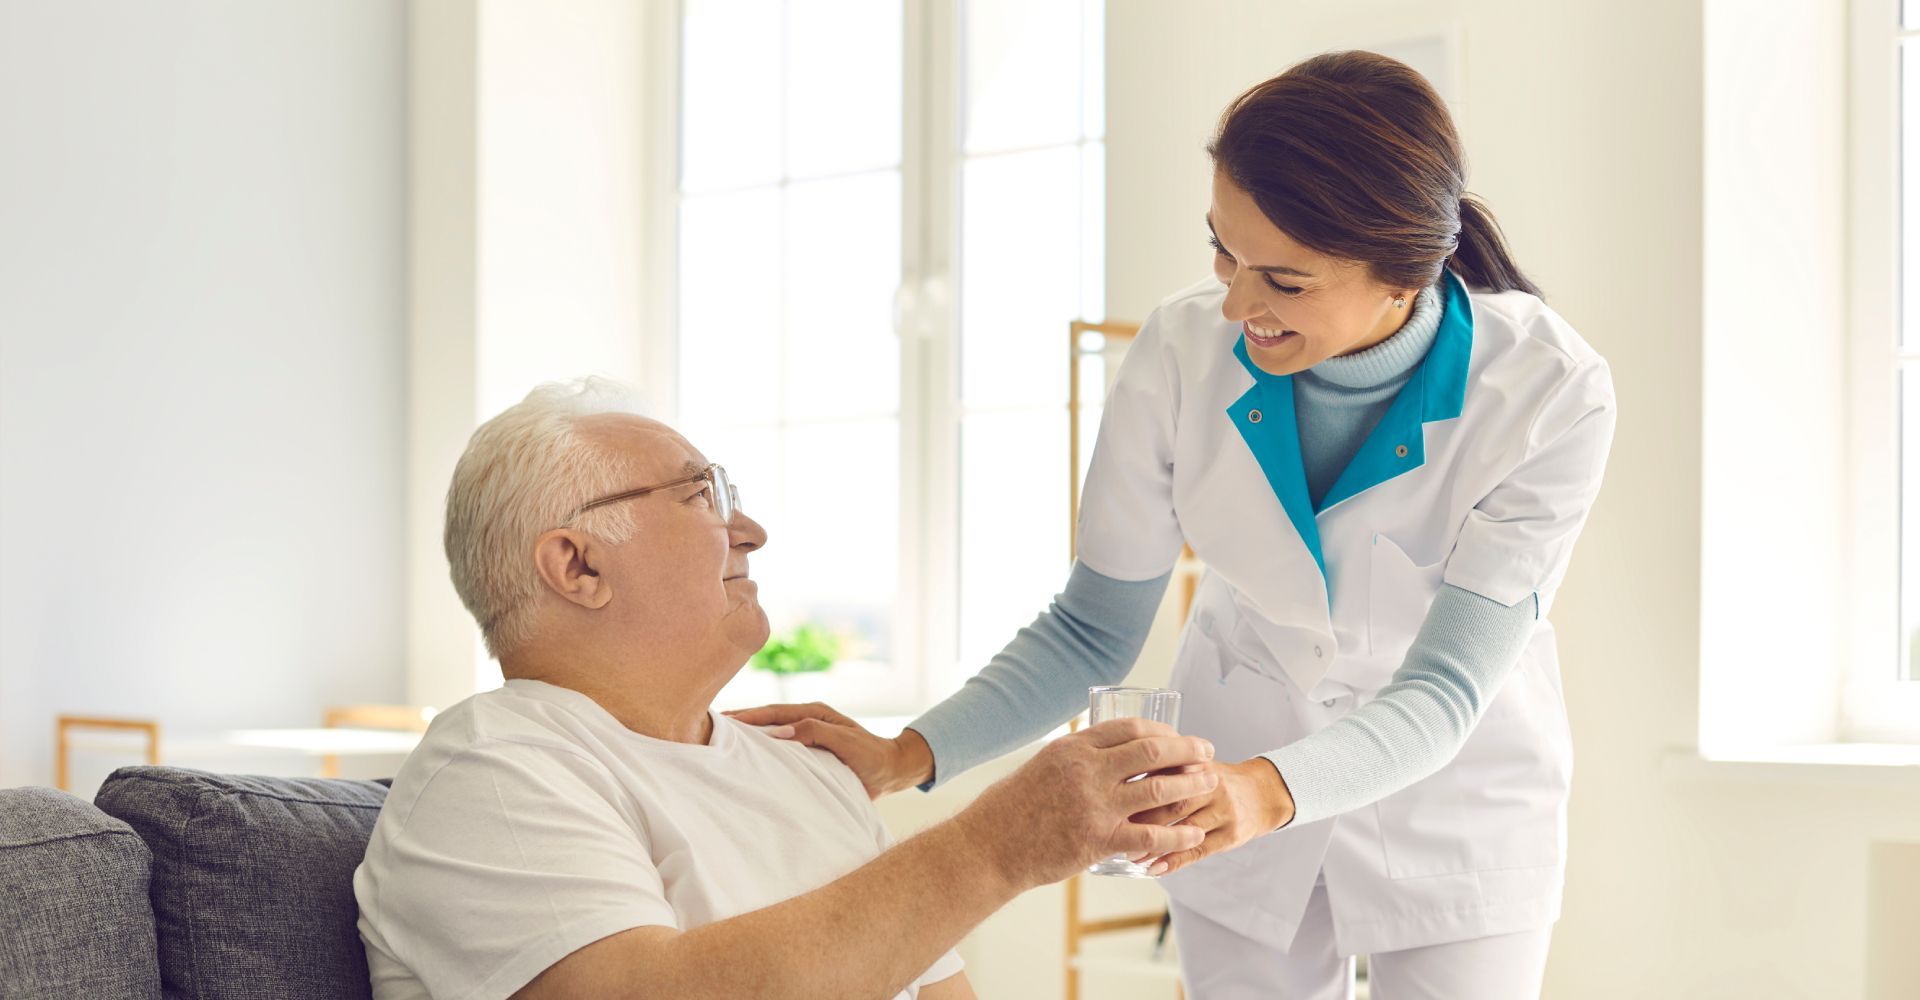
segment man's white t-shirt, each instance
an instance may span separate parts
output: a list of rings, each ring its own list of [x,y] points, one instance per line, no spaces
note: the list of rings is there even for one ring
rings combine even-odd
[[[625,929],[655,924],[686,930],[772,905],[827,884],[869,861],[892,842],[856,776],[829,753],[774,738],[716,713],[708,745],[674,743],[635,734],[581,692],[536,681],[510,679],[503,688],[474,696],[440,715],[399,771],[353,881],[376,1000],[506,998],[573,951]],[[962,961],[950,951],[898,997],[917,997],[920,987],[958,974]]]

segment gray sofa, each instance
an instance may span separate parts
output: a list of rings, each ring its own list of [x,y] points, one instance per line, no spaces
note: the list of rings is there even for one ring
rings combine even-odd
[[[128,767],[114,772],[91,804],[65,793],[38,787],[0,789],[0,998],[167,998],[171,1000],[371,997],[367,968],[357,929],[351,880],[386,794],[383,782],[239,776],[163,767]]]

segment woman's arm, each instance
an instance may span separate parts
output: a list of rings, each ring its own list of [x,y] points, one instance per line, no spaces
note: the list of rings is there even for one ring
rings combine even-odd
[[[1065,588],[1042,613],[957,692],[908,725],[932,750],[927,766],[914,783],[925,791],[980,763],[998,757],[1041,736],[1086,707],[1088,687],[1119,683],[1134,666],[1172,574],[1145,581],[1125,581],[1109,578],[1076,561]]]
[[[1431,774],[1454,757],[1516,665],[1538,622],[1538,595],[1529,595],[1510,607],[1450,584],[1441,587],[1402,665],[1374,700],[1309,737],[1238,764],[1219,765],[1223,778],[1210,800],[1197,808],[1183,802],[1138,818],[1147,823],[1189,822],[1209,831],[1201,847],[1161,859],[1169,872],[1283,826],[1312,822],[1370,804]]]
[[[1172,572],[1144,581],[1118,581],[1076,562],[1063,593],[959,691],[925,713],[894,740],[876,736],[825,704],[771,705],[727,713],[747,724],[772,727],[771,734],[828,750],[854,771],[872,798],[914,786],[927,790],[971,767],[1032,741],[1085,707],[1087,687],[1118,683],[1131,669],[1148,634]]]
[[[854,770],[872,797],[908,787],[932,788],[971,767],[1040,736],[1086,706],[1086,687],[1117,683],[1132,669],[1185,542],[1172,499],[1172,466],[1181,383],[1161,336],[1160,311],[1155,309],[1128,350],[1108,396],[1086,477],[1077,535],[1080,558],[1055,602],[958,692],[914,721],[896,740],[874,736],[825,705],[766,706],[730,714],[748,724],[786,727],[773,732],[828,750]]]
[[[1373,803],[1434,773],[1458,752],[1518,661],[1537,624],[1537,596],[1530,596],[1509,607],[1453,585],[1442,585],[1402,666],[1374,700],[1311,736],[1261,756],[1278,768],[1294,802],[1291,823],[1309,823]]]

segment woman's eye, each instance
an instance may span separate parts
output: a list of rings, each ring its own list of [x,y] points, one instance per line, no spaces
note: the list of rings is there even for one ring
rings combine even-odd
[[[1282,285],[1275,281],[1270,274],[1263,274],[1263,279],[1269,287],[1285,295],[1292,296],[1300,294],[1304,291],[1304,287]],[[1225,258],[1229,263],[1233,262],[1232,255],[1227,252],[1216,236],[1209,235],[1208,244],[1217,257]]]

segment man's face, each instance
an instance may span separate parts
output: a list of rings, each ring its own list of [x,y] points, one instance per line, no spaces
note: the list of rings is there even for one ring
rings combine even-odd
[[[600,549],[607,554],[595,568],[612,585],[609,625],[638,643],[647,643],[692,665],[723,664],[730,675],[768,640],[769,622],[757,599],[757,584],[748,577],[748,554],[766,543],[765,529],[737,509],[728,525],[721,522],[705,479],[697,481],[626,501],[637,530],[624,544]],[[622,488],[635,489],[687,478],[707,467],[709,460],[671,427],[629,414],[604,414],[583,421],[579,430],[628,460],[634,480]]]

